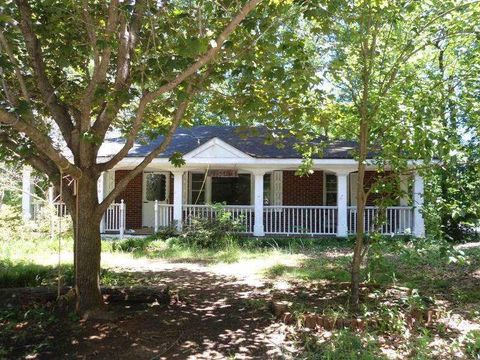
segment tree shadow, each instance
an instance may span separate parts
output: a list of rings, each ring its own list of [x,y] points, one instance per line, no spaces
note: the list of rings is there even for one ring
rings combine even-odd
[[[99,359],[184,359],[188,358],[203,359],[226,358],[271,358],[282,357],[283,345],[277,342],[281,325],[275,321],[267,306],[267,296],[265,289],[249,286],[241,283],[235,278],[182,268],[172,270],[130,273],[137,278],[141,278],[150,285],[168,286],[178,292],[179,298],[178,302],[165,306],[155,304],[126,306],[122,305],[111,305],[110,309],[120,317],[115,323],[87,322],[83,325],[83,336],[75,340],[69,355]]]

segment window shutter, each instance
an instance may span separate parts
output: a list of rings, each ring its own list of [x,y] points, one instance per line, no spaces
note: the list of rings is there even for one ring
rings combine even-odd
[[[350,196],[350,206],[356,206],[357,204],[357,189],[358,173],[351,173],[349,178]]]
[[[103,179],[104,185],[104,194],[103,196],[104,198],[114,189],[115,185],[115,172],[113,171],[108,171],[104,173],[104,181]]]
[[[189,191],[188,187],[189,181],[190,175],[189,177],[189,172],[185,172],[182,179],[183,181],[182,188],[183,186],[182,193],[182,203],[184,204],[188,204]]]
[[[273,201],[273,205],[281,206],[283,203],[283,172],[281,171],[273,171],[271,179],[272,179]]]

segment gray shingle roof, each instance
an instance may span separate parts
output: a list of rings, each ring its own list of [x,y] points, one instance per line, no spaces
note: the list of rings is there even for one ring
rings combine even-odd
[[[158,156],[160,158],[169,158],[173,153],[178,152],[186,154],[203,144],[214,138],[218,138],[241,151],[255,158],[301,158],[301,156],[294,146],[298,141],[292,137],[280,140],[274,144],[266,144],[265,129],[260,127],[256,128],[252,128],[252,132],[248,133],[235,126],[195,126],[190,128],[179,128],[176,132],[171,142],[166,151]],[[331,140],[325,145],[326,139],[319,139],[315,142],[325,146],[323,154],[315,156],[315,158],[334,159],[353,159],[352,152],[357,148],[357,143],[352,141],[338,140]],[[100,151],[99,156],[112,156],[121,148],[125,141],[124,137],[117,133],[112,133],[107,137],[105,142]],[[144,157],[162,142],[164,136],[160,136],[154,140],[146,140],[136,143],[129,153],[128,157]]]

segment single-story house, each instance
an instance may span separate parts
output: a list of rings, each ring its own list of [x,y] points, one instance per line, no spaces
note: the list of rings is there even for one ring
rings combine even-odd
[[[281,145],[267,143],[264,131],[255,131],[255,135],[243,136],[238,127],[231,126],[196,126],[178,129],[166,151],[153,160],[143,172],[134,178],[107,211],[102,222],[102,233],[124,232],[134,234],[145,234],[166,226],[174,225],[180,228],[191,223],[195,217],[203,216],[214,217],[220,208],[211,204],[221,203],[224,210],[239,223],[242,232],[256,236],[283,234],[288,235],[300,234],[345,236],[355,233],[356,223],[356,195],[357,163],[353,156],[357,143],[350,141],[329,141],[320,155],[314,157],[312,167],[313,173],[307,176],[297,176],[296,171],[302,162],[302,155],[297,151],[293,137],[280,140]],[[395,200],[397,205],[382,209],[382,225],[376,229],[389,234],[412,234],[419,237],[424,236],[424,222],[421,211],[423,203],[423,179],[418,173],[411,177],[401,177],[400,182],[404,195]],[[151,142],[147,140],[136,143],[127,156],[110,171],[103,174],[99,181],[99,196],[100,200],[157,145],[163,140],[161,136]],[[119,135],[110,134],[99,153],[99,161],[107,160],[121,148],[125,140]],[[375,202],[379,195],[371,193],[368,198],[365,219],[366,228],[371,229],[377,225],[380,211]],[[181,153],[186,164],[175,168],[168,159],[175,153]],[[368,165],[365,184],[371,184],[378,175],[374,165]]]

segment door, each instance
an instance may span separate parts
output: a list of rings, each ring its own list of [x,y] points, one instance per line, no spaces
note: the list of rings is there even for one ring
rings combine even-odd
[[[154,206],[156,199],[159,204],[167,204],[169,195],[169,183],[170,177],[168,172],[144,172],[143,179],[143,199],[142,216],[143,226],[148,227],[154,227],[155,219],[154,220],[155,212]],[[158,223],[161,227],[162,224]],[[160,219],[164,217],[160,217]]]

